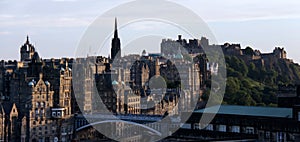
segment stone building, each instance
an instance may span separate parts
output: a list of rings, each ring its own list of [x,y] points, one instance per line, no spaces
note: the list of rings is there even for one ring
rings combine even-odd
[[[161,53],[166,56],[170,55],[177,54],[178,49],[181,48],[185,49],[188,53],[189,54],[195,54],[204,53],[204,48],[209,46],[208,38],[207,40],[204,36],[200,40],[198,39],[191,39],[187,41],[186,39],[182,39],[182,35],[178,35],[178,39],[177,40],[167,39],[163,39],[161,45]]]
[[[33,80],[28,83],[28,94],[25,96],[28,96],[26,105],[26,109],[29,111],[25,115],[27,123],[26,131],[26,136],[31,136],[26,140],[33,141],[52,141],[56,135],[57,134],[56,129],[56,125],[52,119],[51,120],[52,114],[53,100],[54,92],[55,91],[51,90],[52,85],[47,81],[45,81],[44,82],[42,73],[41,73],[38,81]],[[58,114],[62,116],[65,114]],[[25,141],[24,139],[21,141]]]
[[[130,70],[130,79],[133,81],[134,85],[138,87],[139,88],[144,88],[146,83],[149,79],[149,68],[148,64],[144,61],[139,60],[135,62],[134,62]]]
[[[39,56],[34,47],[29,41],[28,35],[25,44],[20,47],[20,61],[1,61],[0,66],[1,69],[0,80],[1,85],[0,90],[1,99],[4,110],[4,133],[2,138],[6,141],[53,141],[55,137],[62,141],[72,140],[70,138],[72,124],[67,123],[72,118],[72,108],[73,106],[71,102],[72,90],[71,81],[72,83],[72,72],[70,68],[68,68],[68,60],[64,59],[60,59],[42,60]],[[60,129],[64,129],[68,127],[68,135],[61,135]],[[62,127],[58,127],[57,120],[63,120]],[[60,111],[54,113],[54,109],[60,109]],[[67,70],[62,70],[62,68],[66,68]],[[68,126],[64,126],[66,122]]]

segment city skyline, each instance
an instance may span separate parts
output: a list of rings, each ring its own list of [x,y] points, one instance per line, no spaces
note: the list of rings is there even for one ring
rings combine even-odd
[[[240,140],[253,141],[300,141],[300,65],[292,60],[295,53],[283,43],[293,44],[295,34],[289,32],[289,36],[285,36],[286,29],[281,29],[283,23],[275,23],[283,17],[288,21],[299,18],[292,14],[292,7],[283,14],[277,13],[273,10],[263,8],[266,2],[262,2],[259,6],[250,1],[243,3],[231,0],[237,9],[226,9],[231,7],[229,3],[214,6],[216,13],[201,15],[196,7],[182,7],[186,2],[193,5],[201,4],[190,0],[176,0],[179,5],[161,0],[141,0],[122,4],[116,7],[122,1],[102,2],[108,10],[94,20],[89,19],[99,3],[92,0],[85,2],[78,0],[47,0],[45,5],[27,9],[23,3],[14,5],[15,11],[9,9],[2,11],[13,15],[0,15],[0,24],[4,30],[11,28],[11,31],[0,32],[1,53],[0,68],[0,141],[44,142],[89,141],[196,141]],[[258,11],[233,16],[226,14],[246,7],[256,7]],[[42,4],[32,0],[26,2],[26,6]],[[221,7],[229,11],[221,16],[217,14]],[[259,47],[265,44],[276,44],[263,49]],[[280,2],[270,4],[269,8],[275,8]],[[28,14],[17,20],[22,12]],[[210,2],[203,2],[201,6],[210,5]],[[9,1],[3,0],[0,4],[9,4]],[[271,12],[273,16],[261,14]],[[87,4],[92,8],[85,11]],[[15,44],[12,48],[3,48]],[[212,9],[205,7],[207,12]],[[254,44],[248,46],[245,42]],[[71,9],[75,13],[68,13]],[[22,39],[16,38],[18,34]],[[204,22],[200,17],[205,17]]]
[[[29,35],[33,43],[43,58],[58,57],[73,57],[79,41],[85,30],[95,18],[111,8],[130,1],[115,1],[105,2],[70,0],[58,0],[38,2],[39,1],[29,1],[18,3],[3,0],[1,3],[0,19],[1,23],[0,34],[1,50],[6,52],[1,52],[2,59],[7,60],[13,60],[18,58],[17,52],[25,40],[24,36]],[[262,2],[258,1],[245,1],[241,2],[233,0],[228,1],[228,3],[200,2],[191,0],[187,1],[182,1],[178,0],[174,2],[182,5],[190,9],[200,16],[208,25],[216,37],[219,44],[227,42],[232,43],[240,43],[243,47],[250,46],[255,49],[259,49],[263,52],[270,52],[275,46],[284,47],[288,53],[288,58],[292,58],[296,62],[300,63],[297,54],[297,36],[299,32],[297,27],[300,21],[299,11],[297,8],[300,4],[299,2],[291,0],[289,2],[275,1],[266,1]],[[153,30],[147,25],[142,25],[135,28],[146,30]],[[40,6],[36,8],[30,8],[34,4],[39,4]],[[55,52],[56,49],[66,49],[59,53]],[[126,33],[121,32],[119,37],[125,37]],[[165,37],[175,39],[177,35],[173,37]],[[119,17],[121,20],[127,17]],[[113,29],[114,27],[110,25],[109,28]],[[281,8],[283,7],[289,7],[289,9]],[[201,8],[198,8],[199,4]]]

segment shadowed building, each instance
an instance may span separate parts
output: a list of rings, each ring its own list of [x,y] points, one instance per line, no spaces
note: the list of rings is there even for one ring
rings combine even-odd
[[[118,36],[117,20],[117,18],[115,18],[115,23],[114,36],[112,40],[111,57],[111,58],[113,62],[115,58],[120,59],[121,57],[121,45],[120,40]]]
[[[2,87],[0,87],[1,95],[1,100],[4,107],[5,117],[4,125],[5,129],[3,136],[5,141],[53,141],[55,137],[59,137],[60,140],[70,140],[69,136],[72,131],[72,126],[68,122],[71,118],[72,104],[71,102],[72,90],[71,86],[72,76],[71,70],[68,66],[67,60],[60,59],[46,60],[42,60],[36,51],[34,47],[29,41],[28,35],[25,44],[20,47],[20,61],[15,61],[1,62],[1,75],[0,73]],[[57,116],[65,121],[61,126],[57,124],[56,118]],[[69,135],[60,135],[61,131],[67,131]],[[60,112],[53,111],[59,107]],[[61,68],[61,67],[68,69],[66,70]]]

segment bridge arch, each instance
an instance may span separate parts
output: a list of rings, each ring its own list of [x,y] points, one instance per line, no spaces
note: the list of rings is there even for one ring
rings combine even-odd
[[[76,132],[80,131],[91,126],[97,125],[100,124],[108,123],[113,122],[121,122],[125,123],[139,126],[149,130],[153,132],[159,136],[163,135],[161,134],[162,133],[152,128],[145,125],[143,125],[141,124],[128,121],[116,120],[104,120],[106,121],[101,121],[90,123],[87,125],[82,126],[76,129]]]

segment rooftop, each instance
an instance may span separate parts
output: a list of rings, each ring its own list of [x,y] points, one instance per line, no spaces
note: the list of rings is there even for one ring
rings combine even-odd
[[[293,114],[292,112],[292,108],[284,108],[268,107],[246,106],[228,105],[216,105],[218,106],[214,106],[203,109],[196,110],[193,112],[198,113],[203,113],[205,109],[205,113],[214,113],[219,107],[219,111],[216,113],[219,114],[235,115],[248,116],[252,116],[271,117],[290,118],[292,118]]]

